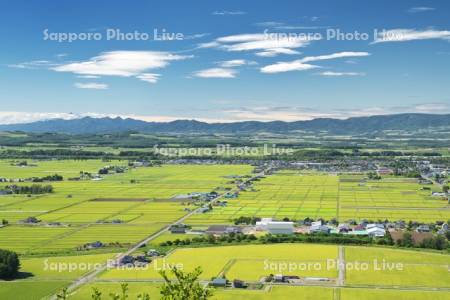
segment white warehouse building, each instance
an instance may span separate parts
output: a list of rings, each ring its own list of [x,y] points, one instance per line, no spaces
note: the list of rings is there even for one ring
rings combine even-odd
[[[258,230],[267,231],[272,234],[292,234],[294,230],[294,222],[274,221],[270,218],[264,218],[260,221],[256,223],[256,229]]]

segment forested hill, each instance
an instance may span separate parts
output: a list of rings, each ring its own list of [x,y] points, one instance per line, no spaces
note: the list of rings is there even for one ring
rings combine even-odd
[[[413,131],[436,128],[450,127],[450,114],[443,115],[433,114],[414,114],[381,115],[366,117],[356,117],[345,119],[322,118],[305,121],[286,122],[280,121],[267,122],[249,121],[229,123],[207,123],[194,120],[178,120],[170,122],[147,122],[133,119],[111,118],[95,118],[87,117],[69,120],[56,119],[23,124],[0,125],[0,131],[19,131],[40,133],[45,132],[65,133],[72,134],[105,133],[132,131],[147,133],[253,133],[262,132],[285,133],[298,131],[317,132],[327,132],[333,134],[364,134],[375,133],[388,130],[400,130]]]

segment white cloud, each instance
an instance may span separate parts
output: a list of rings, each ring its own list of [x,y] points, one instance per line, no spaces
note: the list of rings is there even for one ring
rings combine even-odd
[[[260,22],[253,24],[260,27],[273,27],[280,26],[284,25],[284,23],[275,21],[266,21],[264,22]]]
[[[336,76],[334,77],[341,76],[364,76],[367,74],[360,72],[340,72],[326,71],[324,72],[318,73],[319,75],[324,76]]]
[[[397,107],[386,107],[378,106],[355,108],[327,109],[318,109],[309,107],[287,106],[280,107],[274,106],[257,106],[232,108],[224,110],[223,119],[235,121],[275,121],[279,120],[288,121],[309,120],[319,118],[329,118],[344,119],[352,117],[357,117],[394,114],[403,113],[419,113],[446,114],[450,113],[450,104],[444,103],[425,103],[421,104],[413,104],[409,106]]]
[[[259,52],[255,53],[257,56],[266,57],[272,57],[276,56],[280,54],[294,55],[295,54],[301,54],[301,52],[287,48],[271,48],[273,49],[269,49],[266,51]]]
[[[316,29],[327,28],[327,26],[312,26],[296,25],[292,25],[281,22],[273,21],[268,21],[264,22],[259,22],[254,24],[255,26],[262,27],[270,28],[278,30],[311,30]],[[318,20],[318,17],[311,17],[310,21],[314,21]]]
[[[33,61],[26,62],[15,64],[10,64],[7,66],[11,68],[28,69],[38,69],[51,67],[59,65],[55,63],[47,60],[35,60]]]
[[[217,110],[207,110],[207,117],[188,115],[156,115],[134,114],[94,113],[90,112],[84,113],[39,112],[22,112],[0,111],[0,124],[11,124],[35,122],[36,121],[54,119],[76,119],[84,117],[89,117],[100,118],[109,117],[114,118],[118,117],[149,121],[166,122],[183,119],[194,119],[207,122],[230,122],[256,120],[259,121],[271,121],[280,120],[287,121],[308,120],[316,118],[333,118],[342,119],[353,117],[407,113],[450,114],[450,103],[447,98],[445,102],[436,102],[420,103],[396,107],[372,106],[355,108],[325,109],[319,109],[310,107],[288,106],[252,106],[229,108],[221,108]],[[224,105],[230,104],[226,100]]]
[[[244,15],[247,13],[243,11],[215,11],[211,14],[214,15]]]
[[[77,88],[84,89],[92,89],[103,90],[108,89],[108,85],[103,83],[92,83],[94,82],[88,83],[80,83],[78,82],[73,85]]]
[[[300,59],[295,61],[289,62],[280,62],[270,65],[262,67],[260,70],[263,73],[276,73],[292,71],[303,71],[318,68],[318,66],[303,63]]]
[[[59,72],[69,72],[81,75],[94,76],[108,76],[135,77],[142,80],[145,80],[141,78],[148,78],[146,71],[154,69],[159,69],[168,66],[171,61],[183,60],[192,57],[190,56],[178,55],[167,52],[145,51],[113,51],[102,53],[98,56],[92,58],[87,61],[70,63],[61,65],[51,68],[53,70]]]
[[[253,65],[258,64],[254,61],[250,61],[243,59],[234,59],[236,60],[232,60],[222,61],[218,62],[219,66],[223,68],[228,68],[237,67],[245,65]]]
[[[427,7],[421,6],[423,7],[412,7],[406,11],[409,13],[417,13],[431,11],[435,10],[435,8],[431,7]]]
[[[237,71],[232,69],[224,68],[211,68],[209,69],[201,70],[193,73],[194,77],[207,78],[235,78]]]
[[[150,73],[144,73],[137,76],[135,77],[143,81],[145,81],[151,83],[155,83],[159,80],[160,74]]]
[[[217,41],[214,41],[210,42],[202,43],[198,44],[198,48],[212,48],[220,46],[220,43],[216,42]]]
[[[359,57],[371,55],[367,52],[337,52],[339,53],[328,54],[330,55],[312,56],[304,57],[304,58],[292,61],[286,62],[280,62],[262,67],[260,70],[263,73],[276,73],[292,71],[303,71],[316,68],[319,68],[319,66],[307,64],[309,62],[325,60],[340,58],[351,57]]]
[[[66,53],[61,53],[54,55],[58,58],[62,58],[68,56],[68,54]]]
[[[319,36],[303,35],[290,35],[275,33],[269,33],[265,34],[261,33],[255,33],[251,34],[240,34],[220,37],[213,41],[206,43],[199,44],[199,48],[216,48],[231,52],[252,51],[256,51],[256,54],[260,56],[275,56],[279,54],[299,54],[299,52],[294,49],[305,47],[311,43],[311,41],[318,40]]]
[[[390,42],[403,42],[417,40],[440,39],[450,41],[450,31],[444,30],[440,31],[431,29],[426,30],[404,29],[394,29],[378,32],[373,43],[373,44],[377,43]]]
[[[113,114],[91,113],[92,112],[84,113],[74,113],[52,112],[28,112],[6,111],[0,111],[0,124],[12,124],[27,123],[55,119],[59,119],[70,120],[85,117],[101,118],[106,117],[111,117],[113,118],[119,116]]]
[[[76,76],[77,78],[90,79],[95,79],[100,78],[100,76],[92,75],[80,75]]]
[[[309,62],[316,61],[333,59],[349,57],[361,57],[368,56],[371,54],[367,52],[352,52],[346,51],[344,52],[340,52],[327,55],[315,56],[309,56],[302,59],[300,60],[303,62]]]
[[[185,40],[199,39],[209,35],[209,33],[197,33],[199,34],[194,34],[186,35],[182,38]]]

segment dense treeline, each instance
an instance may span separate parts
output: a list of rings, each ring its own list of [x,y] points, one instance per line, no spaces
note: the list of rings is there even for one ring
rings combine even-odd
[[[11,279],[17,276],[20,266],[20,262],[17,254],[14,252],[8,250],[0,249],[0,279]]]
[[[32,182],[38,182],[55,181],[62,181],[64,177],[58,174],[53,174],[55,175],[50,175],[42,177],[36,177],[32,178]]]
[[[53,191],[53,186],[50,185],[46,185],[34,184],[30,186],[26,186],[10,185],[5,187],[4,190],[13,194],[39,194],[52,193]]]
[[[26,151],[9,149],[4,151],[0,151],[0,158],[7,159],[16,158],[39,159],[105,159],[109,160],[114,159],[126,159],[143,158],[150,160],[159,158],[158,155],[151,152],[133,151],[121,151],[119,154],[109,153],[102,151],[79,150],[65,149],[39,149]]]
[[[266,244],[283,243],[319,243],[330,244],[353,245],[368,245],[372,244],[379,245],[385,245],[411,248],[409,247],[443,250],[449,248],[449,243],[445,236],[439,235],[425,239],[417,246],[412,239],[410,232],[405,232],[403,239],[394,241],[388,231],[385,237],[381,238],[374,238],[367,236],[332,234],[319,233],[305,234],[293,234],[275,235],[269,234],[258,237],[252,234],[248,235],[240,233],[233,233],[217,236],[211,235],[199,236],[192,238],[180,239],[178,238],[172,241],[167,241],[160,243],[160,247],[181,246],[199,246],[212,245],[250,243]],[[450,237],[450,231],[448,238]]]
[[[310,234],[271,235],[271,234],[261,236],[258,238],[252,234],[248,235],[237,233],[231,233],[225,235],[217,236],[211,235],[182,239],[177,239],[173,241],[165,241],[159,245],[163,247],[168,246],[200,245],[210,244],[211,245],[234,243],[251,243],[253,242],[265,244],[280,243],[320,243],[343,244],[347,244],[362,245],[375,243],[385,245],[392,245],[393,243],[391,238],[388,234],[387,238],[373,239],[367,236],[343,235],[337,234],[322,234],[318,233]]]
[[[374,152],[361,151],[358,149],[352,149],[353,151],[348,151],[346,152],[341,150],[327,149],[321,149],[317,150],[301,150],[295,151],[293,154],[277,156],[290,160],[310,160],[333,159],[337,159],[345,157],[351,158],[354,157],[371,157],[369,158],[378,157],[383,157],[387,158],[394,157],[424,156],[429,157],[442,157],[441,153],[435,152],[415,152],[409,151],[405,152],[401,151],[393,151],[389,150],[383,151],[372,151]],[[273,157],[276,159],[276,156]]]
[[[427,238],[420,242],[420,244],[416,245],[410,232],[406,232],[404,233],[402,238],[397,240],[395,244],[398,246],[403,247],[415,247],[417,246],[421,248],[433,249],[438,250],[442,250],[446,249],[449,245],[447,239],[450,238],[450,230],[445,238],[443,235],[438,235],[428,238]]]

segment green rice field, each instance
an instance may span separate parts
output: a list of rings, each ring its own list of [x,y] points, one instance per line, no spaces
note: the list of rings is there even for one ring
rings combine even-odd
[[[298,220],[308,217],[330,219],[335,218],[341,221],[352,219],[385,220],[396,220],[432,222],[439,220],[445,221],[450,218],[450,207],[447,200],[431,197],[431,191],[424,191],[415,179],[388,177],[378,181],[372,180],[362,180],[363,176],[334,175],[313,173],[302,173],[291,171],[283,171],[267,177],[254,184],[254,191],[243,191],[237,199],[231,199],[226,207],[219,207],[203,216],[193,216],[188,220],[193,224],[205,224],[228,223],[241,216],[272,217],[278,219],[288,218]]]

